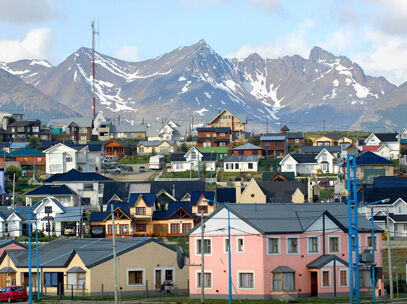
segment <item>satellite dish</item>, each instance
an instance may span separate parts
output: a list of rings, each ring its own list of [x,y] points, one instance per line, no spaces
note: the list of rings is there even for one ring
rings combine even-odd
[[[180,246],[178,246],[177,249],[177,263],[179,268],[182,269],[185,265],[185,254],[182,247]]]

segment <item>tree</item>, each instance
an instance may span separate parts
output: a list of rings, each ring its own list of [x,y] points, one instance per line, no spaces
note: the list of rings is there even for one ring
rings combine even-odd
[[[186,143],[182,143],[180,148],[181,152],[188,152],[188,147]]]
[[[41,143],[38,137],[36,136],[31,136],[29,140],[29,147],[35,149],[35,148],[39,148],[41,145]]]
[[[8,179],[12,181],[13,180],[13,176],[15,173],[15,179],[17,183],[18,179],[22,176],[22,170],[15,166],[9,166],[6,172],[6,177],[7,175]]]
[[[260,144],[260,135],[251,135],[248,140],[248,143],[252,143],[251,144],[259,146]]]

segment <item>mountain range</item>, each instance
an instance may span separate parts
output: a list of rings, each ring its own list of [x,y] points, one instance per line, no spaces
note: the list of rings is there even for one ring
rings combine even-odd
[[[96,52],[96,78],[95,83],[98,111],[102,111],[108,117],[114,118],[120,115],[121,120],[133,124],[172,118],[179,121],[202,123],[216,115],[220,109],[227,108],[233,113],[246,114],[250,128],[263,131],[267,122],[270,130],[277,130],[282,121],[294,130],[325,129],[345,130],[350,128],[367,129],[382,127],[398,129],[404,127],[404,118],[407,113],[407,104],[404,97],[407,92],[407,82],[398,87],[383,78],[366,75],[361,67],[346,57],[333,55],[319,47],[313,47],[307,59],[297,55],[273,59],[263,58],[255,53],[245,58],[223,58],[202,39],[196,44],[179,48],[156,58],[140,62],[127,62]],[[55,66],[44,60],[24,60],[8,63],[0,63],[0,78],[9,78],[9,82],[0,81],[0,111],[24,112],[29,118],[35,116],[44,120],[75,115],[92,115],[92,78],[91,68],[92,50],[82,47]]]

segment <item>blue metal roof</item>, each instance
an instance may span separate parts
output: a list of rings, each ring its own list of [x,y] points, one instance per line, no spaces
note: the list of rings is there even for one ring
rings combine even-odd
[[[223,203],[226,202],[236,202],[236,189],[234,188],[217,188],[216,191],[216,200]]]
[[[204,192],[191,192],[191,199],[190,201],[191,205],[196,205],[198,201],[202,194],[203,194],[206,199],[211,200],[213,201],[215,197],[215,192],[211,191],[206,191]],[[207,204],[213,205],[212,201]]]
[[[368,151],[357,157],[356,158],[356,164],[359,165],[395,165],[394,163],[387,159],[377,155],[369,151]]]
[[[45,183],[56,182],[65,182],[72,181],[76,182],[85,181],[110,181],[111,179],[99,174],[91,172],[81,172],[77,170],[73,169],[65,173],[62,173],[53,175],[44,181]]]
[[[76,193],[67,186],[65,185],[44,185],[25,194],[26,196],[35,195],[42,195],[46,196],[57,195],[71,195]]]
[[[133,206],[136,202],[140,196],[142,197],[145,202],[147,206],[151,207],[154,206],[155,202],[155,194],[153,193],[131,193],[129,197],[129,204]]]
[[[193,217],[192,212],[192,206],[190,203],[182,202],[172,202],[168,204],[168,210],[164,211],[154,211],[152,219],[155,220],[165,220],[170,218],[175,212],[181,208],[185,211],[191,215],[191,219]]]

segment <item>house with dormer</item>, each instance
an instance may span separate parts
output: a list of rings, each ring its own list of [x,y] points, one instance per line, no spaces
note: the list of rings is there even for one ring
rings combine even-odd
[[[232,114],[229,110],[225,109],[217,114],[214,118],[207,123],[207,127],[228,128],[230,128],[232,133],[232,140],[236,141],[236,140],[240,141],[245,139],[245,127],[247,123],[247,119],[246,115]]]
[[[175,172],[187,171],[191,170],[198,171],[198,164],[201,171],[204,167],[207,172],[211,170],[216,171],[217,153],[209,152],[200,152],[198,148],[193,147],[186,153],[175,153],[171,154],[171,170]]]
[[[338,173],[339,167],[334,157],[327,149],[323,149],[318,154],[314,153],[305,154],[295,153],[291,153],[285,156],[280,162],[281,172],[293,172],[296,176],[300,174],[308,174],[306,175],[321,173]]]
[[[390,160],[399,158],[400,150],[399,134],[395,132],[396,133],[372,133],[366,138],[364,142],[364,146],[362,148],[365,152],[367,148],[368,147],[387,146],[390,151]]]

